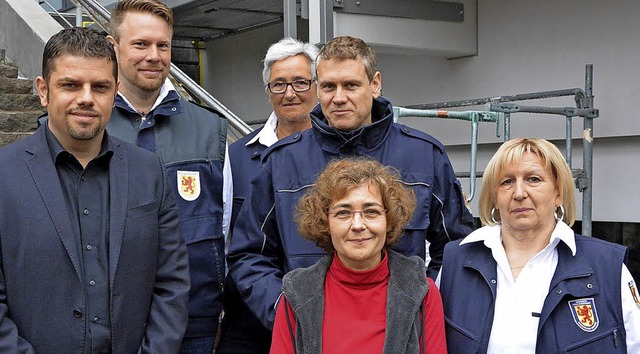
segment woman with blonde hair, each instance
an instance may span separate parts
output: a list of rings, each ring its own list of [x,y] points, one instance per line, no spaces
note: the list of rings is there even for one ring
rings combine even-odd
[[[489,162],[484,174],[479,204],[480,218],[484,226],[460,241],[449,243],[446,247],[439,280],[446,318],[447,345],[451,353],[640,353],[640,304],[635,283],[625,264],[627,253],[626,247],[575,234],[570,227],[575,219],[574,184],[572,174],[561,153],[554,145],[543,139],[518,138],[504,143]]]

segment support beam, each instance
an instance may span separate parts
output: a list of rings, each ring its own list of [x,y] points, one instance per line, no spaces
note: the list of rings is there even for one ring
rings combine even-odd
[[[425,0],[396,0],[392,1],[360,0],[333,0],[333,6],[336,12],[365,15],[371,15],[436,21],[457,22],[464,22],[464,4],[460,2]]]
[[[284,31],[284,37],[297,38],[297,17],[296,0],[283,0],[283,9]]]
[[[319,0],[315,1],[310,1],[309,6],[309,39],[311,43],[319,44],[323,44],[334,37],[333,8],[334,0]]]

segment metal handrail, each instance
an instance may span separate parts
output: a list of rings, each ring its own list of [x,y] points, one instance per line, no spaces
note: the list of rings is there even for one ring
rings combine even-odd
[[[196,98],[205,104],[221,113],[228,121],[233,128],[244,135],[251,133],[253,129],[194,81],[174,64],[171,63],[170,73],[174,79],[182,85]],[[95,0],[75,0],[78,5],[84,8],[99,25],[106,29],[109,28],[108,24],[110,17],[110,12],[103,6]]]
[[[37,0],[39,5],[45,4],[50,8],[52,9],[54,13],[66,23],[69,27],[73,27],[73,26],[58,10],[47,1],[45,0]]]
[[[488,111],[455,111],[433,110],[412,109],[401,107],[394,107],[394,121],[401,117],[418,117],[435,118],[454,119],[470,121],[472,125],[470,170],[469,174],[470,182],[469,193],[466,197],[467,202],[471,201],[475,195],[477,172],[477,162],[478,128],[480,122],[489,122],[496,123],[496,135],[499,136],[500,130],[500,117],[501,113]]]

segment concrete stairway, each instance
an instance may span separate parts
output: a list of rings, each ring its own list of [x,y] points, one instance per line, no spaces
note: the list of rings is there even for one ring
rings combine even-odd
[[[37,128],[37,117],[41,115],[46,110],[41,105],[38,96],[34,94],[32,89],[33,85],[31,80],[18,79],[18,67],[7,59],[5,56],[4,50],[0,50],[0,146],[3,146],[29,135]]]

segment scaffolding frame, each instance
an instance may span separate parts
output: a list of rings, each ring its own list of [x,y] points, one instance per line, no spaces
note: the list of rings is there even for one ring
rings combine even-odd
[[[599,116],[599,110],[594,108],[593,83],[593,64],[587,64],[585,70],[585,89],[575,88],[473,99],[414,105],[403,107],[395,107],[394,112],[394,120],[403,117],[418,117],[456,119],[470,121],[472,125],[470,173],[456,173],[457,177],[464,178],[470,178],[470,184],[468,201],[472,200],[475,193],[477,168],[478,124],[490,122],[496,124],[496,136],[500,138],[500,114],[503,118],[503,141],[510,140],[511,120],[511,113],[525,113],[555,115],[564,116],[566,121],[565,158],[572,171],[576,187],[582,194],[582,235],[592,236],[593,138],[593,120]],[[583,118],[582,150],[583,164],[582,169],[574,169],[572,165],[572,131],[574,118]],[[577,107],[557,107],[524,105],[512,102],[562,97],[573,96]],[[448,111],[443,109],[485,105],[487,111]]]

